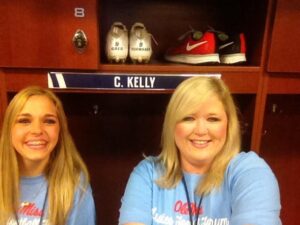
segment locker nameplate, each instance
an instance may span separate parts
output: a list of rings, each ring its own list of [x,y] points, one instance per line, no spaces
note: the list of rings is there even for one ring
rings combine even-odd
[[[196,76],[213,76],[221,79],[221,74],[211,74],[207,73],[191,74],[145,74],[131,73],[133,74],[123,73],[83,73],[61,72],[48,72],[48,87],[58,89],[98,89],[127,90],[174,90],[180,82],[184,80],[189,77]]]

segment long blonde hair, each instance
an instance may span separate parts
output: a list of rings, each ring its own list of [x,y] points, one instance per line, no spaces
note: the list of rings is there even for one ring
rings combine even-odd
[[[182,172],[180,164],[179,153],[174,138],[174,132],[176,124],[186,116],[195,112],[196,112],[196,107],[202,102],[212,95],[217,95],[224,107],[228,120],[227,135],[225,143],[221,151],[216,155],[210,168],[201,183],[198,184],[197,190],[197,194],[201,195],[210,193],[215,188],[220,186],[224,178],[225,171],[229,162],[240,150],[241,141],[240,132],[240,128],[237,114],[237,110],[229,90],[223,81],[220,79],[212,77],[202,77],[196,76],[183,81],[176,89],[171,98],[166,111],[162,134],[162,150],[159,156],[158,161],[164,166],[164,171],[160,178],[156,181],[158,185],[164,188],[171,188],[177,185],[182,178]]]
[[[13,147],[11,139],[11,132],[17,116],[31,96],[38,95],[42,95],[47,97],[53,102],[56,107],[60,128],[59,140],[55,149],[51,154],[48,167],[45,173],[48,182],[49,190],[48,196],[49,200],[48,214],[50,224],[61,225],[65,224],[73,204],[76,189],[80,184],[80,189],[83,193],[87,188],[89,181],[89,176],[87,168],[75,146],[69,131],[66,118],[61,101],[50,90],[32,86],[24,89],[17,94],[12,100],[8,106],[4,116],[3,125],[0,140],[0,169],[1,173],[0,178],[0,224],[5,224],[9,217],[13,216],[18,207],[20,194],[19,192],[20,178],[18,163],[16,153]]]

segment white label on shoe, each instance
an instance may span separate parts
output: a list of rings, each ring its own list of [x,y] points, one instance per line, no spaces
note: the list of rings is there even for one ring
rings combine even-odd
[[[225,44],[224,44],[220,46],[219,45],[219,49],[222,49],[233,44],[234,44],[234,42],[230,42]]]
[[[190,51],[195,48],[208,42],[209,41],[204,41],[191,45],[190,44],[190,43],[187,44],[186,49],[188,51]]]

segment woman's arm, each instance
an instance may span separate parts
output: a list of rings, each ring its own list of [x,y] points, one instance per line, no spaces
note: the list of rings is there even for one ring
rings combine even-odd
[[[232,205],[232,216],[229,224],[244,224],[267,225],[281,225],[281,221],[279,216],[281,207],[279,189],[276,177],[266,163],[261,159],[258,161],[248,161],[247,164],[240,164],[233,173],[234,175],[231,183]]]
[[[85,192],[81,194],[81,191],[77,190],[74,201],[74,205],[71,213],[68,220],[68,225],[96,225],[96,217],[95,206],[91,188],[90,185]]]
[[[140,224],[138,225],[144,224],[149,225],[147,224],[152,224],[152,201],[153,173],[153,168],[151,162],[148,160],[143,160],[133,171],[130,176],[126,186],[125,192],[121,200],[122,204],[120,210],[119,224],[123,225],[128,224],[132,225],[133,224]]]

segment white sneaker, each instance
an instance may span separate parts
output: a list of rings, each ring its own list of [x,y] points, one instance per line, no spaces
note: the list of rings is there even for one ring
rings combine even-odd
[[[130,33],[130,42],[129,55],[133,63],[148,63],[150,60],[152,53],[151,39],[152,35],[147,31],[144,25],[144,24],[136,22],[132,27]]]
[[[106,40],[106,55],[109,62],[111,63],[115,62],[116,63],[125,63],[126,59],[128,55],[128,32],[125,25],[120,22],[116,22],[114,23],[113,23],[107,35]]]

